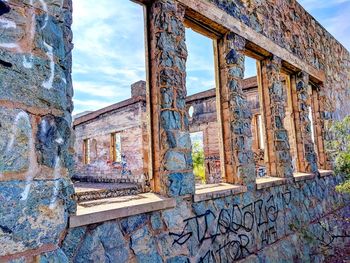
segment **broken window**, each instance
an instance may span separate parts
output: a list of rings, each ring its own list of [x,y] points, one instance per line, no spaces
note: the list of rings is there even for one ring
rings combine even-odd
[[[90,139],[84,139],[83,142],[83,150],[84,164],[90,164]]]
[[[109,1],[103,1],[97,6],[100,11],[96,12],[96,2],[91,0],[75,0],[73,16],[75,22],[72,27],[74,35],[73,66],[72,72],[74,91],[74,120],[76,160],[74,180],[74,184],[79,191],[78,201],[90,202],[97,197],[104,198],[149,191],[148,168],[149,134],[148,130],[149,122],[146,99],[146,57],[144,17],[144,6],[130,1],[125,1],[121,4],[110,5]],[[78,146],[84,144],[83,150]],[[123,24],[128,26],[114,26]]]
[[[120,162],[122,161],[122,157],[121,140],[121,134],[119,133],[112,133],[111,136],[111,158],[113,162]]]
[[[321,131],[321,127],[319,122],[320,116],[320,107],[319,100],[320,102],[319,93],[319,87],[316,83],[310,82],[309,89],[309,91],[311,99],[311,105],[308,110],[309,110],[309,117],[311,124],[311,128],[310,126],[311,132],[312,140],[314,144],[315,150],[317,156],[318,166],[321,169],[325,169],[325,160],[324,151],[323,146],[324,148],[323,141]]]
[[[254,157],[256,165],[256,172],[258,177],[262,177],[267,175],[266,166],[267,159],[266,148],[266,139],[264,117],[262,110],[262,99],[259,93],[260,88],[262,88],[258,86],[260,85],[258,78],[258,67],[259,65],[257,60],[248,56],[245,56],[245,67],[243,85],[242,85],[244,94],[245,93],[250,110],[252,114],[252,121],[251,125],[253,142],[252,145],[252,149],[254,153]]]
[[[219,116],[217,104],[217,89],[215,71],[214,40],[201,34],[196,32],[189,28],[186,28],[186,43],[188,51],[188,55],[186,69],[186,88],[187,92],[186,105],[189,116],[189,128],[191,135],[192,148],[193,170],[197,184],[210,184],[219,183],[223,181],[221,169],[221,161],[220,150],[222,146],[220,142],[221,126],[219,123]]]
[[[257,135],[256,133],[258,144],[258,149],[260,150],[264,150],[265,148],[265,141],[263,129],[262,117],[261,114],[257,114],[256,117],[256,123]]]
[[[282,85],[284,86],[285,96],[285,117],[283,123],[284,128],[287,130],[290,153],[292,160],[292,164],[293,172],[295,172],[299,171],[298,162],[297,144],[296,139],[296,135],[294,118],[293,107],[292,93],[291,80],[290,75],[286,73],[281,73],[280,77]]]
[[[191,134],[190,132],[190,136],[192,147],[192,151],[193,169],[193,173],[195,177],[197,183],[201,184],[206,182],[206,171],[204,161],[205,163],[204,147],[203,136],[203,132],[192,132]]]

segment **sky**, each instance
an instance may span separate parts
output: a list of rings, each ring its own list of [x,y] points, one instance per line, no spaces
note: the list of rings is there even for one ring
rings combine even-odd
[[[145,61],[143,7],[128,0],[99,0],[97,5],[95,0],[73,0],[73,24],[72,28],[74,36],[73,63],[74,110],[74,114],[86,111],[96,110],[114,103],[130,98],[130,85],[139,80],[145,80]],[[188,51],[186,87],[188,95],[212,88],[215,83],[213,45],[212,40],[188,29],[186,33],[186,42]],[[350,51],[350,0],[298,0],[308,12],[312,15],[334,36]],[[256,71],[254,59],[246,59],[245,77],[254,76]]]

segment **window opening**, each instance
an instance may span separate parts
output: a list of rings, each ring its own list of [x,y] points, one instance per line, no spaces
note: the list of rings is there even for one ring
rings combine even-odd
[[[186,28],[186,43],[188,51],[188,55],[186,69],[186,85],[187,93],[186,104],[189,115],[189,129],[191,134],[193,165],[193,170],[197,184],[213,184],[223,182],[223,176],[221,168],[221,164],[220,147],[222,147],[220,138],[221,128],[218,120],[217,91],[215,75],[215,57],[214,52],[215,44],[214,40],[194,31],[190,28]]]
[[[292,93],[291,80],[290,75],[285,73],[281,73],[280,78],[281,78],[281,82],[284,87],[284,91],[286,92],[285,97],[286,102],[285,105],[285,113],[284,124],[283,122],[284,127],[287,131],[288,137],[288,142],[287,142],[289,145],[290,153],[292,160],[293,172],[295,172],[299,171],[298,162],[297,144],[296,137],[296,129],[294,120],[293,105]]]
[[[84,159],[84,164],[90,164],[90,139],[85,139],[83,142]]]
[[[114,162],[121,162],[122,160],[122,156],[121,139],[121,134],[119,133],[112,133],[111,138],[112,156],[113,163]]]
[[[259,64],[257,60],[246,55],[244,65],[245,65],[243,85],[242,84],[243,91],[247,98],[248,105],[252,114],[252,121],[251,125],[253,142],[252,147],[254,154],[254,158],[256,165],[256,173],[257,177],[262,177],[267,175],[266,162],[267,162],[266,143],[266,137],[265,126],[262,109],[263,108],[262,101],[262,94],[259,94],[260,90],[259,88],[258,71]]]
[[[74,35],[73,66],[72,72],[74,92],[74,127],[76,138],[75,148],[76,154],[75,174],[73,180],[78,195],[78,202],[86,202],[98,199],[149,191],[148,164],[150,135],[148,131],[149,120],[146,99],[146,58],[144,14],[144,6],[130,1],[118,1],[112,5],[107,1],[99,2],[99,12],[96,13],[96,1],[90,0],[74,0],[73,24],[72,28]],[[83,141],[84,147],[83,154],[80,146]],[[114,26],[123,24],[128,26]]]

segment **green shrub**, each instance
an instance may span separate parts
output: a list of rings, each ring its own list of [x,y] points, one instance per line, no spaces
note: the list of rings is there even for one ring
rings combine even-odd
[[[332,135],[332,139],[326,142],[325,146],[327,151],[334,162],[335,168],[336,173],[344,174],[346,177],[346,181],[342,184],[336,187],[337,191],[350,193],[350,116],[346,116],[342,121],[336,121],[330,129],[330,134]]]
[[[192,150],[193,168],[193,172],[196,178],[202,180],[200,181],[205,182],[205,169],[204,162],[205,158],[204,154],[204,150],[200,143],[198,142],[194,142],[192,146]]]

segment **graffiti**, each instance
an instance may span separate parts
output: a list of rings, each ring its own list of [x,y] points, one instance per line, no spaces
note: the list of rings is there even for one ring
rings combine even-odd
[[[207,177],[206,179],[207,183],[219,183],[221,180],[221,171],[220,156],[214,156],[216,155],[212,156],[205,157],[206,171]]]
[[[285,214],[281,212],[291,203],[291,192],[287,191],[282,193],[272,194],[267,199],[259,199],[251,203],[244,205],[233,204],[228,208],[224,208],[215,212],[209,209],[203,213],[183,220],[184,226],[180,233],[169,232],[169,234],[173,239],[173,245],[184,245],[188,242],[194,242],[200,249],[196,258],[198,262],[232,262],[244,258],[253,253],[251,249],[253,246],[253,240],[259,243],[258,248],[278,242],[277,219]]]
[[[257,176],[259,177],[263,177],[267,175],[266,167],[263,167],[261,166],[257,168]]]
[[[22,57],[23,61],[22,63],[23,67],[29,69],[33,68],[33,56],[32,52],[27,48],[34,45],[35,32],[36,26],[36,16],[34,4],[35,0],[30,0],[29,5],[31,6],[30,10],[28,14],[30,17],[30,21],[28,32],[30,33],[26,35],[26,41],[31,45],[22,45],[21,41],[13,42],[0,42],[0,47],[8,49],[14,49],[17,53],[22,53]],[[55,65],[53,51],[53,47],[44,41],[43,40],[43,44],[46,50],[46,55],[50,62],[50,75],[47,80],[42,83],[42,86],[47,89],[51,89],[54,81]],[[13,30],[17,29],[17,24],[10,20],[4,18],[0,18],[0,29],[7,30]],[[48,23],[49,18],[47,5],[44,0],[38,0],[41,7],[45,14],[44,22],[40,29],[40,30],[44,30]],[[0,2],[0,15],[8,13],[11,9],[8,5],[1,1]]]

